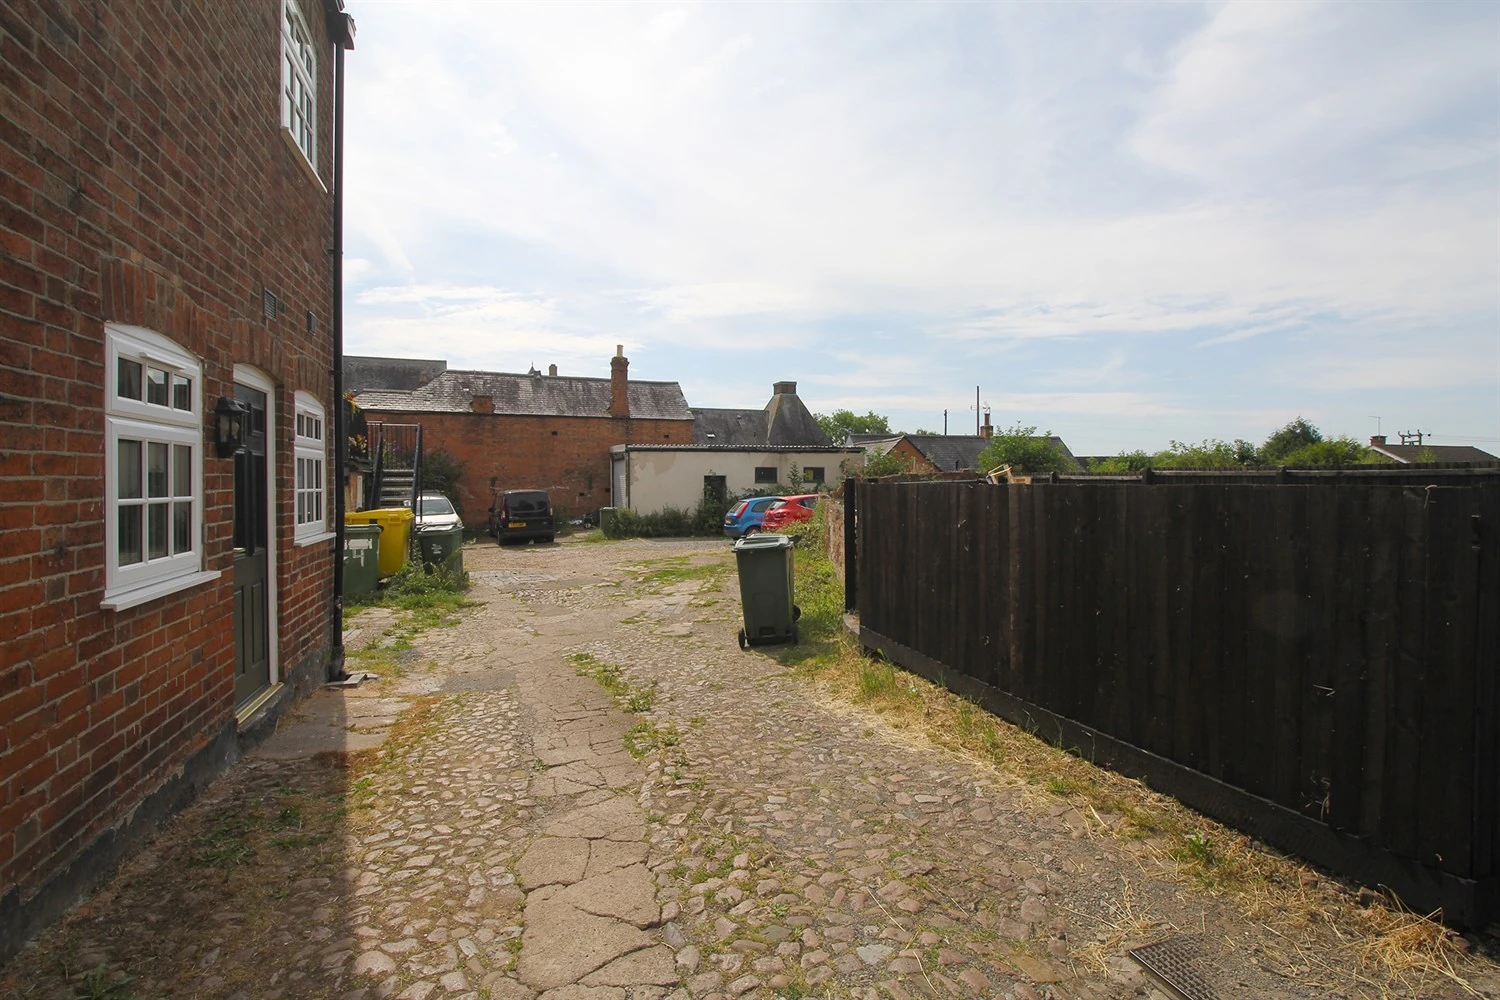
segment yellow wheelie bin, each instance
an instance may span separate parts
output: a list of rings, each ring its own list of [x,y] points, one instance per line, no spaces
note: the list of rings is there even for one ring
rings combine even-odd
[[[379,543],[378,570],[380,578],[389,577],[400,571],[406,563],[411,529],[414,515],[410,507],[376,509],[356,512],[346,514],[346,524],[376,524],[382,527]]]

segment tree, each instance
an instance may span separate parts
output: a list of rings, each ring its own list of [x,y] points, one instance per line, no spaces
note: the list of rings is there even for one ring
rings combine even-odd
[[[814,418],[827,436],[835,443],[843,443],[852,434],[892,434],[888,418],[877,414],[872,411],[860,416],[847,409],[835,410],[831,415],[814,414]]]
[[[1267,465],[1278,465],[1287,464],[1286,457],[1301,448],[1319,443],[1324,440],[1318,428],[1300,416],[1270,435],[1260,449],[1260,460]]]
[[[457,507],[459,503],[458,494],[458,483],[464,471],[464,464],[446,451],[440,449],[424,453],[422,457],[421,487],[424,492],[437,492],[447,496]]]
[[[1160,469],[1230,469],[1243,467],[1235,446],[1218,439],[1206,439],[1199,444],[1191,444],[1173,440],[1167,449],[1153,456],[1152,467]]]
[[[1089,471],[1094,473],[1115,474],[1138,473],[1152,467],[1154,458],[1143,450],[1124,452],[1114,457],[1092,460]]]
[[[1370,464],[1380,461],[1379,456],[1355,439],[1347,437],[1341,437],[1320,441],[1300,447],[1282,456],[1278,464],[1288,466],[1337,466],[1359,464]]]
[[[1073,471],[1074,467],[1063,452],[1053,443],[1050,431],[1038,437],[1035,426],[1025,427],[1018,424],[1008,430],[997,432],[977,458],[978,471],[986,472],[1007,464],[1015,474],[1029,475]]]
[[[857,471],[858,475],[867,478],[876,478],[884,476],[908,474],[914,470],[915,462],[911,456],[891,450],[877,456],[869,457],[862,468]]]

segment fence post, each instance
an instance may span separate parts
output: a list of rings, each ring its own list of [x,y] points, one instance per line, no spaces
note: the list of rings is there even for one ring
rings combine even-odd
[[[844,480],[844,573],[845,589],[844,610],[848,612],[855,611],[857,606],[857,579],[858,575],[856,522],[858,510],[857,493],[857,479],[851,477]]]

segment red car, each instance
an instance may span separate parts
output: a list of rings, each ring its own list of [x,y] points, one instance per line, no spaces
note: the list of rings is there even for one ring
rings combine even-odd
[[[791,524],[812,518],[820,498],[818,494],[788,496],[766,512],[761,528],[764,533],[782,532]]]

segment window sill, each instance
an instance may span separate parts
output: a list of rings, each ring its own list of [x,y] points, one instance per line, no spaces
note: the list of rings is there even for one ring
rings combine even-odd
[[[327,195],[328,189],[304,151],[297,142],[290,129],[283,124],[278,126],[278,130],[286,143],[293,153],[296,160],[310,179],[315,183],[323,194]]]
[[[130,609],[160,598],[216,580],[221,575],[219,571],[202,571],[183,576],[179,576],[121,592],[107,592],[100,606],[102,610],[119,611]]]
[[[294,545],[299,546],[307,546],[332,540],[336,537],[336,533],[332,531],[323,531],[315,534],[294,537]]]

